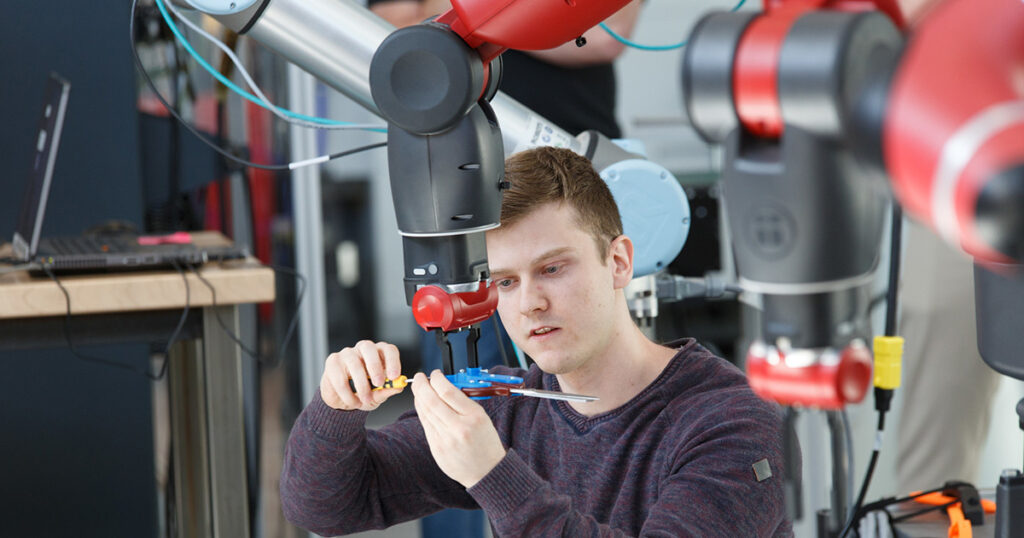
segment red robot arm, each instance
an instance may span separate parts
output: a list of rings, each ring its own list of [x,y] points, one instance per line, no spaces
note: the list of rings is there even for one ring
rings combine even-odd
[[[908,213],[925,222],[948,240],[982,261],[1007,262],[1024,260],[1024,103],[1024,3],[1011,0],[951,0],[935,7],[915,28],[892,84],[883,135],[885,162],[895,193]]]
[[[554,48],[581,35],[628,4],[630,0],[566,0],[562,2],[547,0],[452,0],[452,10],[438,17],[437,21],[448,25],[472,48],[479,50],[485,64],[506,49],[539,50]]]

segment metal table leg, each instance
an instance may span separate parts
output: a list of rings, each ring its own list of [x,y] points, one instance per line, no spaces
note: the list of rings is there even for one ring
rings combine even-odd
[[[178,536],[202,538],[234,538],[250,536],[247,494],[243,408],[242,360],[241,351],[219,325],[215,312],[236,335],[239,330],[238,308],[233,306],[203,308],[203,340],[182,343],[174,348],[169,369],[173,461],[175,482],[176,526]]]

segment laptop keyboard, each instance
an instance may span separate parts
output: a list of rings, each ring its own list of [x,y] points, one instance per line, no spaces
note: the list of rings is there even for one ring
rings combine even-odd
[[[122,250],[116,241],[101,241],[91,237],[81,236],[76,237],[64,237],[48,238],[46,241],[48,246],[54,253],[64,255],[95,254],[117,252]]]

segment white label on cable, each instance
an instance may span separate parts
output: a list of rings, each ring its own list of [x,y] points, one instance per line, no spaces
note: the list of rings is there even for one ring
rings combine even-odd
[[[543,146],[548,146],[560,148],[570,148],[573,140],[572,137],[558,129],[552,124],[541,120],[538,116],[532,116],[529,123],[528,136],[515,147],[513,153],[517,153],[531,148]]]

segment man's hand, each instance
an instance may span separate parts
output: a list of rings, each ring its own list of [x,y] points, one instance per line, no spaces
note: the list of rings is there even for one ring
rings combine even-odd
[[[442,471],[451,478],[468,488],[473,486],[496,466],[506,456],[506,451],[490,418],[479,404],[469,398],[450,382],[439,370],[435,370],[429,379],[422,373],[417,373],[414,379],[413,388],[416,409],[433,457]]]
[[[371,383],[379,388],[387,379],[396,379],[402,374],[398,348],[393,345],[383,342],[377,343],[365,340],[360,342],[351,348],[345,348],[339,352],[331,354],[326,360],[324,373],[320,385],[321,396],[326,404],[335,409],[372,411],[387,399],[401,391],[401,389],[392,389],[372,390]],[[350,386],[356,387],[354,392]]]

